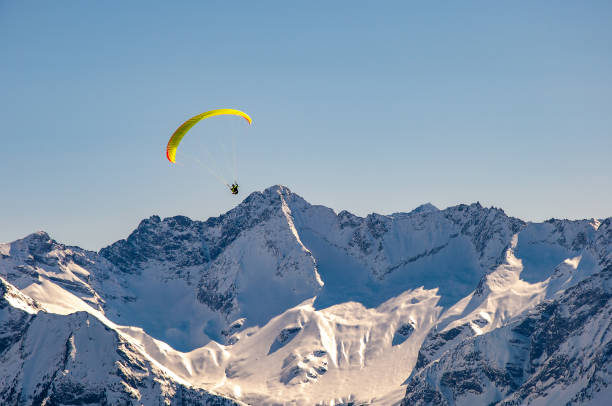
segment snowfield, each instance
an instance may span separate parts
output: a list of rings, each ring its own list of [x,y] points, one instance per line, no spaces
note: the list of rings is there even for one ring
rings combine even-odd
[[[146,219],[127,237],[95,253],[61,244],[42,231],[0,246],[0,403],[20,405],[153,404],[186,405],[609,405],[612,394],[612,218],[532,223],[509,217],[500,209],[471,204],[440,210],[427,203],[408,213],[361,217],[311,204],[281,185],[250,194],[240,205],[219,217],[197,222],[183,216]]]

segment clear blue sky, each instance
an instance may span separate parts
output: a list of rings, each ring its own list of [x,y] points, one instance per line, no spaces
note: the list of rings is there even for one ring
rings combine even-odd
[[[307,2],[147,1],[0,1],[0,135],[4,157],[0,161],[0,241],[13,241],[41,228],[62,242],[96,250],[127,235],[143,218],[155,214],[166,216],[181,214],[201,220],[228,211],[250,192],[283,183],[311,202],[360,214],[407,211],[428,200],[440,208],[474,201],[503,208],[508,214],[535,221],[551,218],[612,217],[612,3],[608,1],[420,2],[311,1]],[[163,156],[166,143],[173,130],[189,116],[217,107],[235,107],[250,113],[255,123],[238,145],[241,196],[234,198],[206,171],[172,167]],[[196,136],[207,137],[202,122]]]

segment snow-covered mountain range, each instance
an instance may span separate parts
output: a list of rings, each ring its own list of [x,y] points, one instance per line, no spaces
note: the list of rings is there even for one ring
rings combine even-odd
[[[427,203],[408,213],[361,217],[311,204],[281,185],[250,194],[242,203],[222,216],[198,222],[183,216],[145,219],[127,238],[95,252],[61,244],[42,231],[0,246],[0,405],[93,405],[97,404],[238,405],[608,405],[612,404],[612,218],[574,221],[553,219],[535,224],[507,216],[500,208],[484,208],[478,203],[439,209]]]

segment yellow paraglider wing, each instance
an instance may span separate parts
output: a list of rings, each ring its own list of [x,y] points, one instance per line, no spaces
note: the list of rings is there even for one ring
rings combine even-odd
[[[219,115],[236,115],[245,118],[250,125],[252,121],[249,115],[241,111],[233,109],[216,109],[202,113],[191,118],[184,122],[172,135],[167,145],[166,155],[168,160],[173,163],[175,163],[176,152],[177,148],[185,134],[196,124],[200,121],[207,118]]]

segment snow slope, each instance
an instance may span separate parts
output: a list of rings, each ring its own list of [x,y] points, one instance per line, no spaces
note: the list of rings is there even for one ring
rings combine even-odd
[[[612,267],[608,266],[602,271],[566,290],[553,299],[539,304],[511,322],[486,334],[462,341],[452,349],[444,351],[438,358],[421,369],[410,379],[402,405],[462,405],[485,404],[514,405],[520,404],[539,405],[608,405],[612,396],[612,366],[609,359],[612,353]]]
[[[103,316],[94,317],[85,311],[61,315],[47,312],[37,303],[0,277],[0,363],[2,367],[0,378],[0,398],[3,404],[61,405],[66,404],[155,404],[178,405],[182,404],[233,405],[242,403],[191,387],[143,352],[139,344],[119,333],[114,325],[104,320]]]

